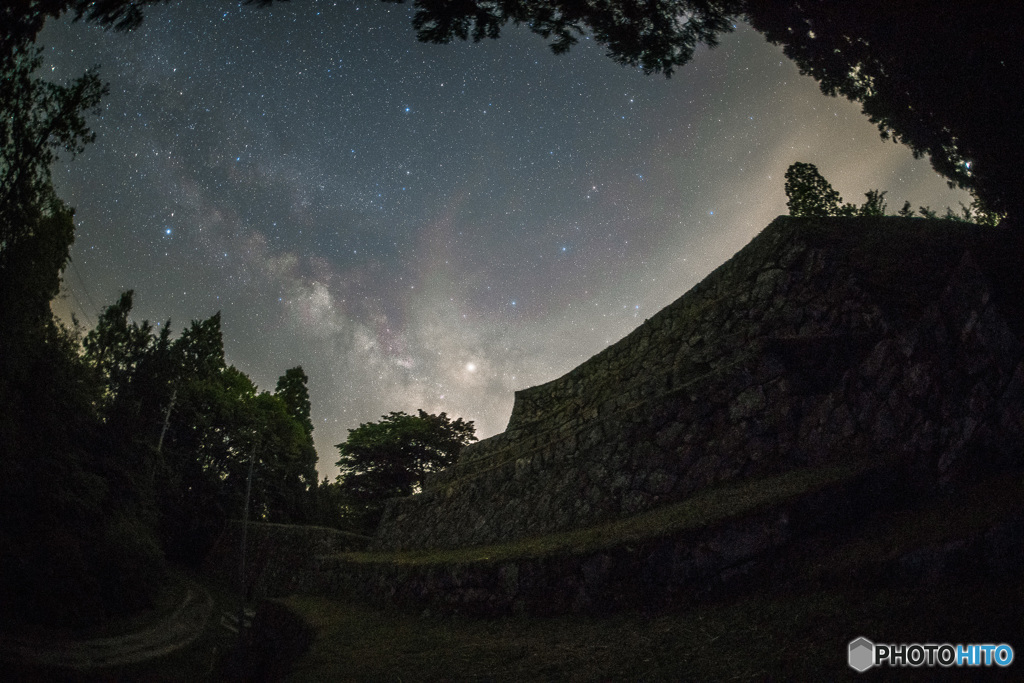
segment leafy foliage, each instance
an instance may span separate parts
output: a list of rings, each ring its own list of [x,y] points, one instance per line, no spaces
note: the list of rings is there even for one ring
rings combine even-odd
[[[1020,13],[1006,13],[1000,3],[986,1],[970,3],[942,0],[910,6],[879,0],[845,3],[813,1],[746,0],[744,11],[751,24],[771,42],[779,44],[803,72],[818,80],[823,93],[860,102],[864,113],[876,124],[883,138],[905,143],[918,157],[928,155],[934,168],[952,184],[971,191],[992,213],[1020,212],[1024,202],[1024,183],[1019,162],[1024,146],[1017,132],[1019,113],[1024,107],[1021,67],[1015,40],[1022,30]]]
[[[516,0],[448,2],[444,0],[415,0],[414,26],[421,42],[446,43],[456,39],[480,41],[485,38],[498,38],[503,26],[509,23],[526,26],[535,33],[550,41],[551,48],[557,54],[566,52],[584,35],[591,35],[599,42],[608,46],[608,54],[620,64],[641,68],[647,73],[663,72],[670,75],[676,67],[688,62],[699,44],[716,45],[718,34],[732,30],[733,3],[708,0],[616,0],[600,3],[589,3],[570,0],[554,1]]]
[[[79,333],[55,322],[48,304],[57,293],[74,235],[73,211],[57,198],[48,170],[60,150],[76,155],[93,139],[84,122],[106,89],[90,73],[69,85],[44,82],[31,76],[39,61],[39,51],[27,49],[0,56],[0,308],[5,314],[0,330],[0,587],[1,618],[74,625],[145,606],[159,588],[164,572],[163,556],[152,532],[153,510],[145,487],[134,477],[136,470],[121,461],[121,451],[111,448],[98,411],[105,393],[96,371],[79,356]]]
[[[805,217],[822,217],[839,215],[842,197],[821,174],[812,163],[794,162],[785,173],[785,191],[788,199],[787,206],[792,216]]]
[[[0,62],[10,55],[35,41],[47,19],[59,17],[69,12],[76,21],[83,19],[119,31],[127,31],[137,28],[143,21],[143,8],[153,5],[165,3],[169,0],[6,0],[0,7],[0,25],[5,29],[0,34]],[[273,0],[245,0],[244,4],[270,5]]]
[[[351,506],[339,480],[331,481],[325,477],[318,483],[313,496],[313,506],[310,524],[346,530],[351,530],[352,526]]]
[[[99,392],[92,371],[77,356],[78,341],[73,332],[50,323],[21,336],[17,354],[1,355],[0,405],[4,406],[0,420],[0,555],[0,601],[4,606],[5,618],[19,617],[40,622],[73,625],[146,606],[163,580],[163,555],[152,532],[152,509],[133,472],[107,444],[94,408]],[[120,533],[131,528],[130,538]]]
[[[400,412],[391,412],[376,423],[365,423],[350,431],[345,443],[337,444],[341,457],[337,463],[341,471],[337,481],[349,504],[349,515],[358,531],[370,532],[376,526],[388,498],[407,496],[420,490],[426,473],[452,465],[462,447],[475,440],[473,421],[452,420],[443,412],[438,415],[429,414],[421,409],[416,416]]]
[[[0,81],[3,85],[3,95],[0,99],[0,264],[6,262],[19,242],[37,235],[38,230],[48,226],[47,219],[54,217],[62,211],[50,181],[50,167],[62,150],[73,157],[96,137],[86,125],[85,116],[90,112],[98,112],[99,102],[107,90],[95,72],[88,72],[66,86],[36,78],[32,74],[41,64],[41,49],[29,48],[17,52],[8,60],[0,61]]]
[[[303,522],[313,513],[312,491],[316,488],[316,453],[313,445],[306,377],[301,367],[292,368],[278,381],[278,394],[260,392],[248,376],[225,363],[220,314],[193,323],[173,342],[166,323],[157,336],[146,320],[140,325],[129,321],[133,293],[127,292],[101,315],[99,324],[85,339],[85,357],[99,377],[104,393],[99,407],[109,441],[136,462],[139,474],[154,486],[164,547],[172,558],[188,562],[200,562],[227,517],[241,516],[250,456],[255,460],[252,505],[256,518],[277,522]]]
[[[291,416],[301,424],[307,434],[311,437],[313,429],[311,418],[311,405],[307,386],[308,378],[300,366],[286,370],[284,375],[279,378],[275,390],[275,395],[283,400]]]
[[[800,217],[857,216],[886,216],[885,191],[871,190],[865,193],[866,201],[861,207],[848,203],[842,203],[842,199],[812,163],[796,162],[787,169],[785,188],[790,215]],[[985,210],[981,202],[976,200],[969,206],[961,205],[961,212],[957,213],[947,207],[944,219],[992,226],[998,225],[1003,217]],[[938,219],[939,214],[926,205],[919,208],[921,218]],[[915,213],[908,200],[897,214],[902,217],[914,217]]]
[[[859,215],[864,216],[882,216],[886,215],[886,210],[887,206],[884,197],[887,193],[886,191],[870,190],[865,193],[866,201],[859,211]]]
[[[169,323],[158,328],[130,320],[134,292],[128,291],[103,312],[95,329],[85,336],[56,322],[48,306],[58,290],[74,236],[73,210],[56,197],[49,170],[59,154],[78,155],[94,138],[85,123],[107,90],[91,72],[65,86],[34,77],[41,53],[28,45],[45,18],[74,5],[79,13],[119,27],[148,2],[39,2],[3,4],[0,20],[13,18],[0,35],[0,309],[5,312],[0,331],[0,596],[0,619],[75,626],[146,606],[164,581],[165,555],[198,562],[228,516],[240,516],[249,456],[255,456],[253,497],[257,516],[268,521],[306,521],[315,511],[316,463],[306,376],[299,366],[288,371],[278,384],[278,395],[259,391],[247,376],[225,363],[219,314],[193,324],[172,341]]]
[[[122,294],[118,302],[108,308],[100,315],[97,326],[86,335],[83,344],[85,357],[97,372],[106,394],[101,412],[110,413],[113,409],[113,402],[117,399],[124,399],[130,390],[129,385],[144,360],[149,354],[152,341],[152,328],[147,320],[140,326],[127,320],[133,304],[134,292],[130,290]]]
[[[95,74],[87,74],[69,85],[45,82],[31,75],[40,63],[39,49],[22,50],[0,63],[0,308],[6,316],[0,334],[0,351],[13,355],[26,348],[25,337],[41,330],[52,322],[48,303],[59,291],[61,271],[67,263],[74,236],[73,211],[55,195],[50,176],[50,166],[61,148],[73,155],[79,153],[93,138],[85,123],[86,113],[96,107],[105,90]]]

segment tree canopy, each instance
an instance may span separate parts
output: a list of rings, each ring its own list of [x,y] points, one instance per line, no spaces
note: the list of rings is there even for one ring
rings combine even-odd
[[[282,399],[292,417],[300,423],[307,435],[312,436],[313,426],[311,419],[311,404],[307,387],[308,378],[300,365],[288,370],[278,379],[274,394]]]
[[[1024,104],[1022,69],[1018,46],[1022,28],[1020,12],[1007,12],[1004,3],[989,1],[967,3],[944,0],[898,3],[870,0],[853,3],[810,1],[747,0],[744,12],[754,28],[783,49],[805,74],[817,79],[823,92],[857,101],[884,138],[907,144],[917,156],[929,156],[934,169],[955,185],[975,193],[989,212],[1019,214],[1024,203],[1024,186],[1019,161],[1024,145],[1015,130]]]
[[[148,605],[163,579],[163,555],[155,536],[151,490],[136,459],[124,460],[102,416],[124,378],[123,364],[105,362],[102,370],[91,365],[81,354],[79,332],[54,320],[49,301],[57,294],[74,236],[73,212],[54,192],[49,168],[59,150],[77,154],[92,140],[84,121],[105,90],[90,74],[67,85],[39,81],[32,73],[40,61],[34,48],[0,60],[0,308],[5,316],[0,328],[0,593],[4,620],[16,617],[71,626]],[[109,327],[117,324],[122,304],[105,319]],[[109,342],[127,349],[131,341],[122,335]]]
[[[307,378],[301,367],[292,368],[279,380],[276,393],[261,392],[245,374],[225,362],[220,313],[192,324],[173,340],[169,323],[155,326],[131,320],[134,293],[128,290],[99,316],[98,325],[83,338],[76,322],[67,327],[54,317],[49,304],[58,293],[74,235],[73,210],[56,196],[49,169],[59,155],[77,156],[94,138],[86,123],[108,89],[92,71],[66,84],[39,78],[40,51],[29,43],[50,10],[76,6],[88,16],[114,18],[121,3],[29,0],[0,5],[0,271],[0,461],[0,618],[73,626],[148,606],[164,579],[165,557],[194,562],[201,560],[228,517],[240,516],[249,456],[254,456],[253,510],[259,520],[303,523],[316,513],[317,483]]]
[[[365,423],[350,431],[347,441],[336,445],[341,455],[337,463],[341,471],[337,481],[349,505],[354,526],[359,530],[371,532],[382,514],[385,501],[390,498],[408,496],[420,490],[426,474],[453,464],[461,448],[476,439],[474,422],[450,418],[443,412],[438,415],[429,414],[421,409],[416,416],[400,412],[391,412],[376,423]]]
[[[788,198],[787,205],[792,216],[803,217],[822,217],[840,215],[842,198],[839,194],[819,172],[815,165],[802,162],[795,162],[785,172],[785,192]]]
[[[85,116],[97,112],[99,103],[107,90],[94,72],[89,72],[66,85],[42,80],[32,74],[41,64],[40,49],[28,48],[19,51],[8,60],[0,61],[0,81],[3,85],[3,93],[0,97],[0,266],[4,265],[21,242],[37,236],[47,219],[62,211],[50,179],[50,167],[61,151],[73,156],[81,152],[95,137],[86,124]]]
[[[885,200],[886,191],[868,190],[865,194],[866,201],[860,206],[850,203],[843,203],[840,195],[820,173],[815,165],[803,162],[795,162],[787,170],[785,188],[790,215],[795,217],[870,216],[885,216],[887,207]],[[1002,217],[987,210],[981,202],[975,200],[969,207],[962,203],[959,214],[947,206],[945,214],[941,216],[929,207],[923,206],[918,209],[920,217],[934,219],[940,218],[989,226],[999,225]],[[896,215],[907,218],[915,217],[915,212],[907,201]]]
[[[200,560],[226,517],[240,516],[250,455],[255,459],[252,509],[258,519],[275,522],[299,522],[309,517],[312,491],[318,485],[305,374],[301,367],[290,368],[279,381],[277,393],[261,392],[246,374],[225,362],[220,313],[190,324],[177,339],[171,340],[168,322],[157,335],[146,320],[141,325],[128,321],[133,295],[128,291],[102,314],[98,326],[85,337],[85,357],[99,374],[105,391],[103,419],[127,452],[150,453],[151,463],[145,466],[156,482],[164,544],[170,555],[189,561]]]

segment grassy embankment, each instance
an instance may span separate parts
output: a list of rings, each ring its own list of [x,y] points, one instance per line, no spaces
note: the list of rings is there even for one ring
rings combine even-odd
[[[1017,474],[981,482],[968,489],[870,519],[839,535],[822,534],[796,542],[785,552],[783,575],[773,576],[764,584],[715,601],[657,613],[635,610],[604,616],[513,617],[489,619],[418,614],[319,597],[299,596],[280,601],[307,621],[317,634],[311,647],[292,667],[291,680],[829,680],[857,674],[846,666],[846,643],[861,634],[876,642],[1009,643],[1019,650],[1024,626],[1024,576],[1017,574],[996,577],[964,570],[920,582],[892,579],[889,572],[916,549],[949,547],[1018,512],[1024,493],[1024,478]],[[755,500],[756,492],[730,486],[730,493],[717,492],[717,502],[702,508],[710,515],[739,514],[769,501]],[[692,508],[678,507],[645,516],[649,532],[659,534],[679,524],[702,524],[709,520]],[[930,680],[945,675],[963,677],[970,671],[925,669],[873,671],[882,676]],[[572,543],[535,540],[518,548],[534,554],[542,542],[553,552],[594,547],[577,532]],[[644,525],[638,518],[590,532],[602,544],[612,543],[609,527],[635,539]],[[409,555],[406,562],[467,561],[466,550],[450,555]],[[479,561],[515,555],[514,546],[480,551]],[[1012,678],[1020,662],[1004,671],[973,672]],[[822,479],[804,476],[801,482],[810,488],[822,485]],[[782,496],[796,495],[796,478],[789,489],[774,488]]]

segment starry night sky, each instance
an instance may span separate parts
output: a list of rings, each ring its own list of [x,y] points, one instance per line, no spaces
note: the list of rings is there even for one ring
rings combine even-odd
[[[149,9],[141,29],[123,35],[88,25],[51,21],[41,36],[48,71],[65,80],[98,63],[112,90],[94,127],[99,139],[80,157],[53,169],[58,193],[76,209],[77,234],[58,314],[74,313],[88,328],[121,291],[135,289],[135,320],[170,321],[174,333],[221,310],[227,360],[269,391],[286,369],[301,364],[308,375],[321,475],[336,476],[337,444],[348,430],[391,411],[425,409],[475,421],[481,439],[505,429],[516,390],[555,379],[629,332],[731,256],[777,215],[786,213],[783,173],[794,160],[814,163],[848,201],[861,203],[868,188],[885,189],[891,212],[909,202],[941,210],[968,201],[901,145],[883,142],[855,104],[821,95],[816,84],[758,34],[743,26],[668,79],[619,66],[586,39],[566,56],[553,56],[540,38],[510,26],[497,41],[436,46],[417,43],[405,5],[297,0],[267,10],[225,2],[181,2]]]

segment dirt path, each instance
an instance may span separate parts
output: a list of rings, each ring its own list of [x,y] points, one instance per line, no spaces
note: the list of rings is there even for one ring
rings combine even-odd
[[[140,631],[119,636],[70,641],[43,641],[31,639],[13,639],[0,641],[0,660],[4,660],[64,669],[84,670],[137,663],[165,655],[188,646],[203,634],[212,612],[213,601],[206,589],[194,582],[190,582],[182,602],[173,613],[156,623]]]

